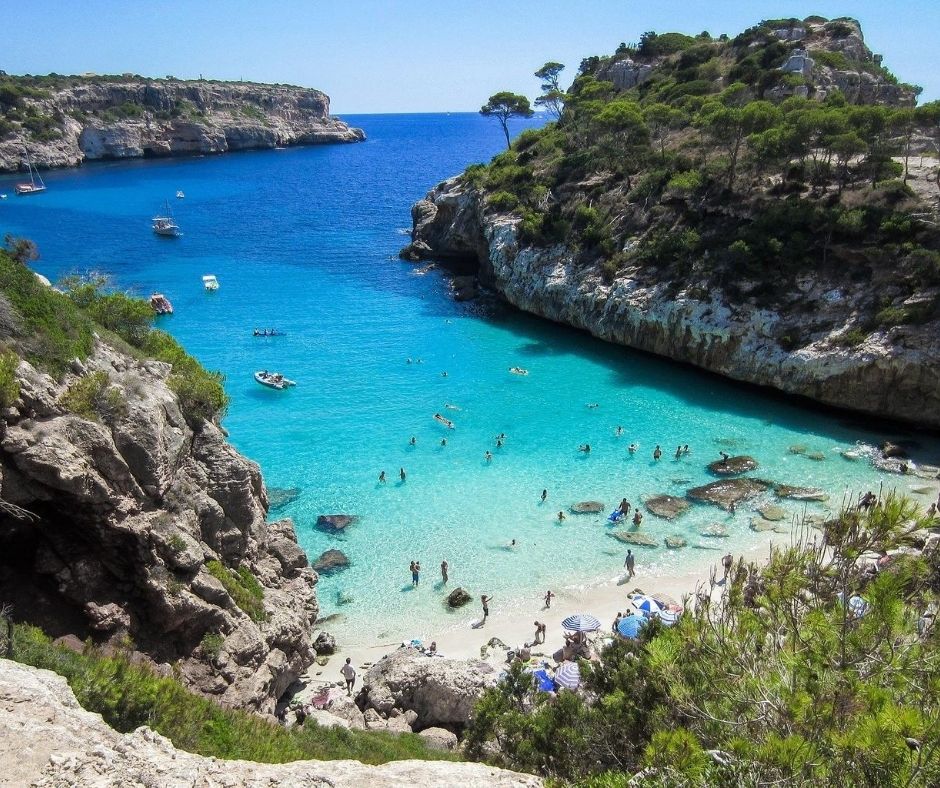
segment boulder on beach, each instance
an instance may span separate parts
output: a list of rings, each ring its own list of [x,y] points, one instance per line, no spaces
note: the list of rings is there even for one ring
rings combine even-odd
[[[570,511],[575,514],[596,513],[601,513],[604,509],[604,503],[597,501],[581,501],[570,506]]]
[[[773,521],[779,521],[785,519],[787,515],[786,511],[783,507],[773,504],[765,504],[757,509],[758,513],[766,520]]]
[[[758,480],[749,478],[734,478],[719,480],[705,485],[690,489],[686,495],[696,501],[714,504],[728,510],[741,501],[755,496],[764,491],[768,485]]]
[[[728,530],[724,525],[717,523],[711,523],[700,531],[701,536],[713,538],[721,538],[728,537]]]
[[[727,476],[740,474],[757,469],[758,465],[757,461],[751,457],[746,455],[731,456],[727,460],[721,459],[710,463],[707,467],[712,474],[720,476]]]
[[[458,587],[451,591],[446,598],[446,602],[447,606],[453,609],[459,608],[467,604],[472,600],[472,596],[466,590],[461,587]]]
[[[651,513],[656,516],[667,519],[674,519],[690,507],[689,502],[682,498],[666,494],[661,494],[649,499],[644,502],[646,509]]]
[[[811,488],[780,484],[775,487],[775,494],[780,498],[786,498],[796,500],[825,502],[829,500],[829,495],[817,488]]]
[[[617,531],[615,532],[609,532],[609,535],[621,542],[633,545],[648,547],[655,547],[659,544],[655,538],[645,533],[638,531]]]
[[[675,535],[671,535],[664,538],[664,541],[667,547],[671,549],[678,549],[687,546],[687,540],[681,536]]]
[[[322,553],[313,565],[313,569],[320,574],[328,574],[346,569],[349,565],[349,559],[342,551],[335,549],[329,549]]]
[[[317,528],[335,533],[341,532],[345,529],[359,520],[359,517],[355,515],[339,514],[327,514],[318,516],[316,523]]]
[[[299,498],[301,492],[301,488],[288,488],[268,487],[267,494],[269,506],[269,511],[273,512],[292,503]]]
[[[334,637],[325,631],[320,631],[314,641],[313,646],[318,656],[328,656],[334,654],[336,650],[336,642]]]

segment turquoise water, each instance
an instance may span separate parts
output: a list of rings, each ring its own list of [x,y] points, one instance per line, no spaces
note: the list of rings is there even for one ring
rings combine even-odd
[[[395,258],[410,222],[409,206],[437,181],[501,149],[499,128],[474,114],[350,117],[370,135],[363,145],[294,149],[198,159],[107,164],[48,174],[48,194],[15,199],[11,180],[0,181],[0,192],[12,193],[0,206],[0,230],[35,238],[43,255],[36,268],[52,278],[74,271],[100,269],[143,296],[160,289],[172,300],[177,313],[159,321],[209,367],[224,371],[232,404],[224,423],[238,449],[261,464],[269,487],[300,488],[300,498],[274,514],[294,518],[300,541],[313,558],[331,546],[343,550],[353,563],[347,571],[319,581],[323,613],[343,613],[335,628],[347,644],[431,634],[470,617],[445,613],[436,568],[445,557],[451,565],[451,584],[494,595],[494,614],[552,588],[615,577],[623,562],[624,547],[608,536],[607,515],[555,517],[576,500],[597,499],[610,511],[624,495],[633,503],[662,492],[683,495],[686,488],[712,480],[703,467],[721,451],[751,454],[762,464],[757,475],[785,483],[825,487],[836,506],[844,495],[917,480],[878,473],[865,461],[845,461],[838,450],[891,438],[911,441],[917,460],[937,462],[937,440],[796,405],[697,371],[592,340],[588,336],[483,302],[456,304],[438,271],[426,273]],[[639,550],[638,565],[644,574],[673,574],[713,560],[717,554],[692,548],[702,526],[720,521],[732,534],[715,547],[740,551],[760,539],[749,528],[751,508],[741,506],[735,516],[698,504],[672,524],[646,513],[643,528],[653,536],[685,535],[691,546],[681,551]],[[175,241],[153,237],[148,220],[168,196],[185,236]],[[314,522],[321,513],[353,513],[362,519],[340,537],[320,532]],[[276,369],[299,383],[286,393],[262,389],[251,378],[258,368]],[[422,584],[413,591],[407,567],[416,558],[424,568]],[[826,454],[821,462],[787,451],[795,443]],[[222,288],[211,295],[202,290],[201,275],[217,274]],[[286,336],[254,339],[255,327],[276,326]],[[432,420],[436,411],[455,422],[452,431]],[[676,444],[690,444],[692,454],[673,460]],[[515,364],[530,370],[526,378],[508,373]],[[665,454],[657,464],[650,455],[658,442]],[[506,432],[505,446],[496,449],[494,437]],[[634,440],[641,448],[631,457],[626,448]]]

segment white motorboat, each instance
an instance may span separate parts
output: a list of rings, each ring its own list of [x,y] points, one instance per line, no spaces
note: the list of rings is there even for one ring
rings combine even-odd
[[[30,183],[22,182],[16,184],[14,188],[17,195],[24,196],[44,192],[47,188],[42,179],[38,171],[33,169],[27,149],[26,154],[26,162],[30,178]]]
[[[215,275],[204,275],[202,278],[203,283],[206,291],[215,291],[219,289],[220,285]]]
[[[149,300],[150,305],[154,312],[158,315],[173,314],[173,306],[163,293],[153,293]]]
[[[279,390],[283,390],[296,385],[294,381],[289,380],[279,373],[275,372],[269,372],[266,370],[254,372],[254,379],[261,385]]]
[[[517,366],[509,368],[509,371],[513,374],[522,376],[526,376],[529,374],[528,370]]]
[[[176,193],[176,197],[177,199],[181,199],[185,198],[185,194],[182,190],[178,190]]]

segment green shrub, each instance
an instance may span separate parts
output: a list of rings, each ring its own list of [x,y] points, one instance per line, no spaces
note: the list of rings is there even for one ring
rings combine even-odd
[[[101,714],[107,723],[121,732],[130,732],[144,724],[172,741],[177,748],[204,756],[272,763],[314,759],[325,760],[352,759],[371,764],[414,758],[428,760],[457,760],[456,756],[427,749],[421,737],[413,734],[393,735],[386,733],[320,727],[310,722],[287,729],[251,712],[225,708],[184,688],[175,678],[160,678],[145,666],[132,663],[126,653],[105,656],[90,648],[81,654],[55,645],[38,628],[22,625],[15,625],[12,658],[22,663],[53,671],[65,677],[81,705],[87,710]]]
[[[206,632],[201,641],[200,646],[206,657],[213,661],[218,658],[224,643],[224,637],[220,634],[216,632]]]
[[[879,326],[886,327],[907,324],[918,324],[926,322],[933,313],[933,304],[922,303],[914,305],[890,306],[882,309],[875,315],[875,321]]]
[[[15,374],[20,360],[18,355],[10,349],[4,348],[0,351],[0,407],[10,407],[20,396],[20,384]]]
[[[120,391],[111,386],[108,374],[102,370],[83,376],[73,381],[60,398],[60,403],[68,410],[87,419],[97,420],[101,418],[112,420],[126,413],[126,405]]]
[[[849,348],[859,346],[865,342],[869,336],[869,332],[859,328],[851,328],[833,339],[834,343],[839,346]]]
[[[507,191],[499,191],[488,196],[487,203],[493,210],[500,212],[508,212],[514,210],[519,204],[519,198],[514,194]]]
[[[221,582],[237,606],[253,620],[259,622],[266,620],[267,616],[263,606],[263,589],[254,575],[243,565],[234,573],[218,561],[212,560],[206,564],[207,571],[214,577]]]
[[[705,181],[700,170],[688,170],[677,173],[670,178],[667,184],[667,189],[674,192],[679,192],[685,194],[692,194],[700,189]]]
[[[856,70],[845,55],[841,52],[837,51],[823,50],[815,50],[810,54],[816,62],[822,65],[841,71],[849,71]]]

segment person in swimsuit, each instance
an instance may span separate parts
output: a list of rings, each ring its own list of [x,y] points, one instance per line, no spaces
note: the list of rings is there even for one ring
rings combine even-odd
[[[448,579],[448,573],[449,565],[445,558],[442,562],[440,567],[441,571],[442,579],[443,584],[447,585]]]
[[[627,570],[629,574],[629,579],[632,579],[635,573],[635,557],[632,553],[632,551],[628,549],[627,554],[625,560],[624,566]]]
[[[553,599],[555,595],[551,590],[547,590],[544,599],[545,608],[547,609],[551,607],[551,603],[552,597]]]
[[[659,445],[656,445],[653,455],[654,460],[657,461],[661,458],[662,454],[662,453],[661,449]]]
[[[443,438],[442,437],[440,446],[444,447],[447,445],[447,441],[446,438]]]
[[[637,509],[634,514],[633,521],[633,526],[639,527],[642,521],[643,517],[642,513]]]
[[[491,452],[487,450],[484,456],[487,463],[491,462],[492,458],[492,456]]]
[[[563,511],[559,511],[557,517],[557,518],[559,522],[565,521],[566,517]]]
[[[541,502],[545,502],[547,498],[547,489],[543,489],[541,496]]]
[[[410,570],[412,577],[412,586],[417,587],[419,580],[419,574],[417,562],[413,561],[410,564]]]
[[[622,515],[628,515],[631,509],[631,505],[626,498],[623,498],[619,506],[619,510]]]
[[[681,445],[678,445],[675,454],[675,459],[677,460],[681,458],[682,454],[682,449]]]
[[[406,473],[403,467],[401,468],[400,469],[400,479],[403,483],[406,479]]]
[[[416,444],[416,437],[414,436],[413,435],[410,439],[409,443],[411,446],[415,446]]]
[[[356,670],[351,664],[351,658],[347,658],[341,669],[341,672],[345,680],[348,695],[351,696],[356,678]]]
[[[483,612],[483,622],[485,622],[488,617],[489,613],[489,609],[488,605],[492,598],[491,596],[481,595],[481,601]]]
[[[379,475],[378,479],[379,483],[385,484],[386,480],[386,474],[384,470],[382,470]]]

